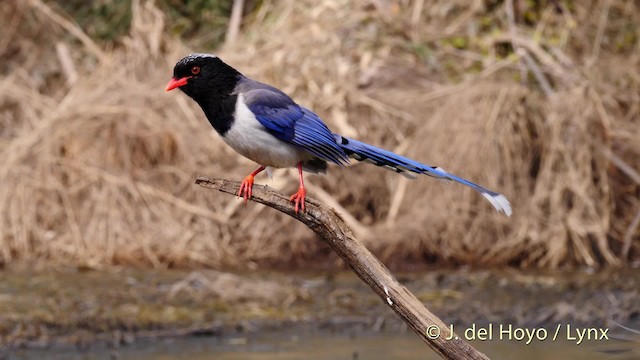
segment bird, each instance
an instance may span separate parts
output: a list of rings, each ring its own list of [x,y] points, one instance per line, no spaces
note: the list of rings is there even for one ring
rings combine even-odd
[[[298,104],[289,96],[275,87],[249,78],[213,54],[193,53],[181,59],[175,64],[172,77],[166,87],[165,92],[178,88],[200,106],[209,122],[225,143],[241,155],[259,164],[257,169],[244,178],[236,196],[244,198],[245,202],[251,197],[255,176],[267,168],[268,173],[273,168],[298,168],[299,188],[290,198],[296,214],[305,210],[305,199],[307,194],[303,178],[303,171],[311,173],[326,173],[329,163],[345,166],[350,163],[350,159],[371,164],[388,169],[412,179],[421,174],[442,180],[456,182],[474,189],[490,202],[496,210],[510,217],[512,212],[511,205],[505,196],[445,171],[439,167],[430,166],[372,145],[334,133],[329,128],[316,113]]]

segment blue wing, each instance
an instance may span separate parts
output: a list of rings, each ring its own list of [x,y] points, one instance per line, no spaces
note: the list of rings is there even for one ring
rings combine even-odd
[[[343,165],[349,162],[348,157],[329,129],[315,113],[298,105],[288,96],[279,90],[265,84],[255,82],[246,87],[252,87],[245,91],[240,90],[247,106],[255,115],[257,120],[273,135],[277,138],[288,143],[296,145],[321,159]]]

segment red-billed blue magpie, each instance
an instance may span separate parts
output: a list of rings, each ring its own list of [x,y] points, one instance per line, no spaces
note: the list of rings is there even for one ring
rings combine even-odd
[[[238,192],[246,200],[251,197],[254,177],[267,167],[279,168],[298,167],[300,185],[298,191],[289,198],[295,205],[295,211],[304,210],[306,192],[303,180],[303,170],[314,173],[325,173],[328,161],[342,166],[349,163],[349,158],[374,164],[391,170],[410,178],[415,178],[414,174],[423,174],[439,179],[450,180],[466,185],[479,192],[498,210],[510,216],[512,211],[510,203],[504,196],[471,182],[448,173],[440,168],[429,166],[380,148],[333,133],[315,113],[297,104],[280,89],[249,79],[214,55],[196,53],[189,55],[178,61],[174,68],[173,77],[168,83],[166,91],[178,88],[198,103],[213,127],[227,144],[240,154],[257,163],[261,166],[245,178]]]

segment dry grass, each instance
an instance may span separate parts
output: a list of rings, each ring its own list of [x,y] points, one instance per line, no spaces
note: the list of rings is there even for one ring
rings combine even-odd
[[[640,210],[640,149],[638,24],[640,10],[633,1],[570,2],[571,8],[558,11],[549,3],[534,12],[516,1],[512,23],[502,3],[494,8],[479,1],[348,1],[344,0],[266,2],[247,18],[237,44],[220,50],[219,55],[246,74],[281,87],[298,101],[316,110],[337,131],[409,155],[505,193],[515,206],[512,219],[501,218],[477,193],[424,178],[413,182],[366,165],[332,169],[327,177],[310,176],[311,196],[336,204],[372,249],[396,267],[434,263],[555,267],[566,265],[616,265],[639,259],[640,231],[633,219]],[[257,205],[202,191],[192,183],[197,174],[240,179],[253,167],[216,138],[197,106],[182,95],[162,92],[175,61],[191,50],[164,33],[164,16],[151,2],[134,1],[131,31],[113,50],[96,44],[66,17],[38,0],[27,2],[12,0],[0,12],[3,36],[0,40],[0,158],[0,262],[43,260],[57,264],[214,267],[296,266],[312,260],[316,265],[327,260],[327,249],[302,225]],[[280,170],[273,181],[257,179],[288,192],[294,190],[295,173]]]

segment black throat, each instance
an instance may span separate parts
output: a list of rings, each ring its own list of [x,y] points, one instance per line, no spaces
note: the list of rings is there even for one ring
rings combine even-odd
[[[242,79],[242,75],[234,69],[221,62],[219,63],[215,76],[209,77],[193,78],[192,82],[182,88],[184,92],[198,103],[204,112],[208,120],[215,130],[223,137],[230,128],[234,121],[234,116],[238,94],[235,93],[235,89],[238,83]]]
[[[196,100],[201,107],[210,123],[217,132],[223,137],[231,127],[234,121],[234,114],[238,95],[232,94],[226,96],[217,98],[210,97],[201,101]]]

